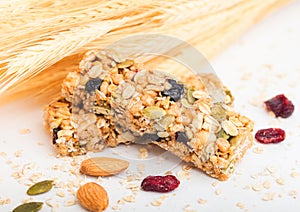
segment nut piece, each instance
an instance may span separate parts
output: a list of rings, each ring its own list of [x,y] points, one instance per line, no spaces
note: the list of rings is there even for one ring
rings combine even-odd
[[[87,183],[80,187],[78,191],[77,192],[77,198],[82,207],[83,207],[90,211],[95,212],[99,212],[105,210],[108,206],[109,201],[108,199],[108,195],[106,191],[103,187],[96,183],[92,182],[88,183]]]
[[[81,163],[80,172],[87,175],[94,176],[108,176],[115,175],[123,171],[128,168],[129,164],[129,162],[122,160],[114,158],[104,157],[96,157],[94,158],[86,159]]]

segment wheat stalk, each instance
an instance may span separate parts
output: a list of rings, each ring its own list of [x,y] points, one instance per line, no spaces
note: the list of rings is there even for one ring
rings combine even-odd
[[[228,1],[218,0],[179,0],[175,1],[153,0],[145,0],[141,1],[131,0],[124,1],[120,0],[103,1],[95,0],[29,0],[25,1],[15,0],[1,0],[0,5],[0,26],[1,32],[0,37],[1,41],[0,48],[0,95],[8,97],[18,97],[29,93],[36,94],[42,94],[46,96],[59,94],[59,84],[68,72],[76,69],[81,56],[88,50],[96,48],[102,48],[129,35],[145,33],[156,33],[170,35],[189,42],[199,49],[206,57],[210,58],[217,53],[258,20],[274,9],[289,2],[289,0],[233,0]],[[148,64],[162,64],[169,67],[167,62],[162,63],[160,58],[153,58]]]

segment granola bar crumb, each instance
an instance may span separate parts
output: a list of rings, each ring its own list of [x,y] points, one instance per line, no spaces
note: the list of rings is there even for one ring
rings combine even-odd
[[[218,186],[218,182],[213,182],[212,185],[213,187],[217,187]]]
[[[117,199],[117,204],[124,205],[126,203],[123,199],[119,199],[118,201]]]
[[[182,166],[182,170],[184,171],[188,171],[193,169],[195,167],[191,164],[186,164]]]
[[[11,199],[10,198],[6,198],[4,199],[0,199],[0,205],[4,205],[9,204],[11,203]]]
[[[19,151],[14,152],[14,156],[17,157],[21,157],[23,152],[22,150],[17,150]]]
[[[72,198],[73,199],[70,199],[66,200],[65,205],[65,206],[69,207],[70,206],[76,205],[76,200]]]
[[[206,201],[208,200],[202,199],[200,197],[200,200],[199,198],[197,202],[202,205],[208,202]]]
[[[272,192],[270,193],[266,193],[262,199],[264,201],[269,201],[274,200],[274,199],[276,195],[276,193]]]
[[[57,190],[56,195],[60,197],[65,197],[65,192],[62,190]]]
[[[156,206],[160,206],[162,203],[163,202],[159,200],[155,200],[151,202],[151,205]]]
[[[252,186],[246,185],[242,188],[245,190],[249,190],[251,187]]]
[[[263,147],[255,147],[253,150],[254,153],[258,154],[262,154],[264,151]]]
[[[36,143],[40,146],[43,146],[45,142],[39,141]]]
[[[297,191],[295,190],[291,190],[291,192],[290,190],[288,195],[295,199],[297,198]]]
[[[27,128],[25,128],[20,130],[19,129],[19,134],[23,135],[31,133],[31,130]]]
[[[43,173],[39,172],[35,173],[33,173],[29,178],[30,181],[34,183],[37,183],[43,175]]]
[[[299,176],[300,176],[300,174],[298,172],[294,171],[292,172],[291,172],[290,176],[293,178],[295,178]]]
[[[190,180],[190,173],[187,171],[186,171],[181,170],[177,172],[177,177],[182,180],[186,179],[189,180]]]
[[[188,204],[183,208],[185,212],[197,212],[197,210],[191,209],[189,204]]]
[[[285,183],[284,179],[280,178],[277,178],[276,181],[277,184],[280,185],[284,185]]]
[[[34,199],[32,198],[26,198],[28,199],[23,199],[22,202],[23,204],[26,203],[34,201]]]
[[[59,205],[56,200],[49,198],[51,199],[48,199],[45,201],[47,205],[53,209],[58,209],[59,207]]]
[[[121,210],[121,208],[117,205],[115,205],[110,208],[115,211],[117,210]]]
[[[169,171],[165,172],[165,175],[173,175],[173,172],[172,171]]]
[[[123,200],[127,202],[135,202],[136,200],[135,196],[131,195],[123,197]]]
[[[270,189],[271,187],[271,183],[268,181],[264,181],[263,183],[263,187],[266,189]]]
[[[5,157],[7,156],[7,153],[5,152],[0,152],[0,156]]]
[[[263,188],[264,187],[260,184],[256,184],[252,186],[252,190],[255,191],[261,191]]]
[[[216,195],[220,195],[222,192],[223,191],[219,189],[218,188],[215,192]]]
[[[148,157],[148,150],[145,148],[140,148],[139,151],[139,159],[144,159]]]
[[[236,206],[241,209],[245,209],[245,205],[243,203],[239,202],[235,204],[237,205]]]
[[[269,166],[265,169],[271,174],[272,174],[276,172],[276,168],[273,166]]]

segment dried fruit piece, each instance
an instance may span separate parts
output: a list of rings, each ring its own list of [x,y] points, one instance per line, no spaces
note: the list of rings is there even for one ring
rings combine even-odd
[[[123,171],[128,168],[129,164],[129,162],[122,160],[114,158],[104,157],[96,157],[88,159],[85,160],[81,163],[80,172],[87,175],[94,176],[108,176],[115,175]]]
[[[52,143],[55,144],[56,144],[56,140],[58,139],[58,135],[57,134],[59,130],[60,132],[61,128],[59,127],[55,128],[54,128],[52,132]]]
[[[278,143],[284,140],[285,138],[285,131],[279,128],[270,128],[266,129],[258,130],[256,134],[255,135],[256,140],[258,140],[260,142],[265,144],[270,143]]]
[[[82,206],[88,210],[93,212],[97,212],[105,210],[108,206],[109,202],[108,195],[106,191],[103,187],[98,184],[93,182],[89,182],[80,187],[78,191],[77,192],[77,198],[79,202]]]
[[[53,185],[53,181],[51,180],[45,180],[40,182],[39,182],[33,185],[27,190],[27,194],[30,195],[36,195],[41,194],[47,192],[51,189]]]
[[[278,117],[287,118],[292,115],[292,114],[294,110],[294,106],[292,102],[285,97],[285,96],[286,95],[280,94],[264,102],[267,110],[273,112],[277,118]]]
[[[167,192],[169,192],[175,189],[179,186],[180,182],[175,176],[171,175],[168,175],[164,176],[149,176],[145,178],[142,182],[141,186],[143,190],[148,191]]]
[[[173,86],[170,89],[166,90],[165,90],[161,92],[162,96],[169,96],[171,100],[175,102],[179,100],[183,94],[184,92],[184,88],[183,84],[178,84],[175,80],[171,79],[167,79],[168,83],[169,83]]]
[[[91,79],[87,82],[85,86],[85,90],[89,93],[91,93],[95,91],[97,89],[99,89],[103,81],[102,79],[98,78],[93,78]]]
[[[43,202],[28,202],[30,203],[25,203],[21,205],[20,205],[13,210],[13,212],[35,212],[39,211],[42,207],[43,206]]]
[[[142,136],[137,139],[144,142],[142,143],[146,143],[154,141],[159,141],[160,139],[160,137],[156,134],[146,133],[142,135]]]
[[[185,132],[182,132],[178,131],[175,133],[175,137],[176,141],[181,142],[185,144],[187,144],[187,143],[189,140]]]

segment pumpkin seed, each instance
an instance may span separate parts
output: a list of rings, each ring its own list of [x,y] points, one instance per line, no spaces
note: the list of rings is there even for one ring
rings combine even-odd
[[[159,107],[155,106],[149,106],[151,107],[147,107],[143,109],[143,113],[145,116],[150,118],[151,119],[157,119],[162,117],[166,115],[166,111]]]
[[[13,210],[13,212],[35,212],[39,211],[42,207],[43,206],[43,202],[31,202],[27,203],[20,205]]]
[[[51,180],[44,180],[46,181],[42,181],[37,183],[33,185],[27,190],[27,194],[30,195],[35,195],[47,192],[51,189],[53,185],[53,181]]]
[[[121,62],[117,64],[117,67],[121,69],[124,68],[126,68],[133,65],[134,63],[134,61],[133,60],[129,60],[127,59],[123,62]]]
[[[212,110],[212,116],[217,120],[220,122],[226,119],[226,111],[222,105],[221,103],[217,103],[213,105]]]
[[[217,138],[223,138],[227,140],[230,136],[231,135],[229,135],[222,129],[217,133],[216,137],[217,135]]]
[[[187,99],[190,104],[193,104],[195,102],[195,98],[193,96],[194,89],[188,89],[187,95]]]

